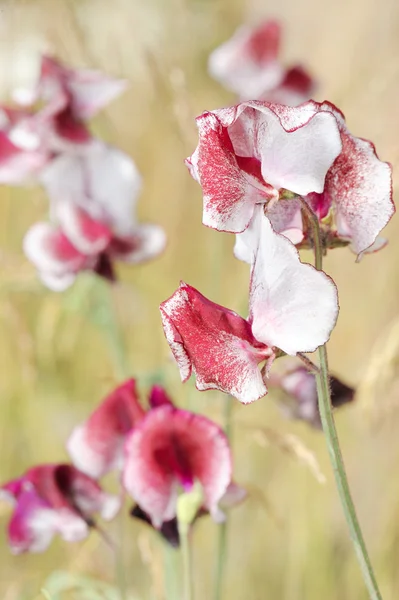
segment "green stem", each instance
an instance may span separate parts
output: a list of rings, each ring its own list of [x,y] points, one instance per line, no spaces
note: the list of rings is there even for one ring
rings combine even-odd
[[[179,523],[179,531],[183,564],[184,589],[183,600],[194,600],[193,572],[192,567],[192,550],[190,540],[190,525]]]
[[[222,597],[224,573],[226,561],[227,549],[227,530],[228,526],[227,515],[226,520],[219,525],[218,534],[218,539],[217,546],[218,544],[214,594],[214,600],[221,600]],[[226,435],[229,439],[231,444],[232,416],[233,403],[234,401],[229,395],[224,398],[224,428]]]
[[[319,347],[318,352],[320,371],[315,373],[317,385],[319,409],[324,433],[340,499],[364,581],[371,600],[382,600],[382,598],[369,557],[357,516],[355,506],[351,494],[339,442],[333,413],[329,383],[327,350],[325,345]],[[316,269],[321,270],[322,266],[323,249],[321,243],[320,231],[318,219],[305,201],[301,198],[301,204],[309,219],[312,226]]]

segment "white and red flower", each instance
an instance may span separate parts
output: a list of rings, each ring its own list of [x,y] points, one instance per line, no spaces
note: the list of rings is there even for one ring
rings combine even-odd
[[[136,383],[134,379],[130,379],[119,386],[110,394],[105,399],[83,424],[77,426],[73,431],[67,443],[67,449],[73,464],[83,472],[97,479],[114,469],[122,469],[124,458],[124,444],[127,434],[144,418],[145,412],[138,400],[136,389]]]
[[[165,245],[165,233],[159,226],[151,224],[137,224],[134,213],[136,201],[141,185],[141,179],[133,162],[128,156],[119,150],[98,142],[85,154],[65,154],[55,159],[41,174],[41,180],[50,198],[52,210],[53,223],[43,222],[33,225],[26,235],[24,242],[25,253],[36,267],[42,280],[49,288],[57,291],[65,289],[72,284],[77,274],[83,270],[91,270],[109,279],[114,280],[113,261],[119,260],[135,264],[151,259],[160,253]]]
[[[191,174],[201,184],[204,202],[203,223],[218,230],[241,233],[250,225],[256,204],[263,204],[274,228],[297,244],[310,236],[302,217],[300,202],[294,198],[286,199],[286,190],[305,199],[317,215],[325,230],[325,244],[334,247],[340,241],[351,244],[352,250],[357,254],[378,249],[383,245],[378,235],[394,213],[392,197],[392,178],[390,165],[379,160],[372,143],[349,134],[342,113],[330,103],[309,101],[298,107],[290,107],[262,102],[246,102],[233,107],[205,113],[197,118],[199,133],[199,144],[193,155],[187,161]]]
[[[203,496],[203,507],[217,520],[224,518],[219,508],[219,503],[231,482],[232,462],[228,440],[220,427],[206,417],[176,408],[171,404],[165,403],[149,411],[144,419],[133,429],[127,440],[125,448],[125,463],[123,473],[123,485],[151,521],[154,527],[161,529],[165,522],[172,521],[176,517],[178,494],[191,491],[196,482],[200,483]]]
[[[240,27],[230,39],[212,52],[209,58],[208,66],[210,74],[218,81],[228,89],[234,92],[243,100],[265,100],[293,106],[301,103],[310,98],[315,88],[315,84],[312,78],[301,65],[297,65],[287,69],[281,63],[279,58],[281,42],[281,27],[278,22],[270,20],[253,27],[246,25]]]
[[[11,502],[14,506],[14,511],[9,523],[8,534],[11,550],[15,553],[28,552],[42,552],[49,546],[55,534],[59,534],[66,541],[79,541],[87,537],[90,527],[94,526],[93,516],[98,513],[106,520],[113,519],[120,507],[120,498],[105,493],[95,481],[69,464],[47,464],[31,468],[21,477],[7,483],[0,488],[0,498]]]
[[[252,256],[252,266],[250,293],[250,314],[247,321],[233,312],[208,300],[195,289],[183,283],[173,296],[161,304],[160,308],[165,334],[180,370],[182,381],[186,381],[194,370],[198,390],[218,389],[232,395],[244,403],[251,402],[267,394],[265,379],[277,349],[291,355],[301,352],[310,352],[327,341],[334,326],[338,312],[337,292],[334,283],[322,272],[300,262],[298,252],[288,239],[274,232],[261,207],[258,207],[257,229],[256,246],[251,248]],[[257,365],[266,361],[261,373]]]

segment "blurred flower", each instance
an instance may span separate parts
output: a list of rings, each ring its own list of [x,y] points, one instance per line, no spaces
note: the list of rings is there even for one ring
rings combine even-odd
[[[241,100],[265,100],[293,106],[301,103],[310,98],[315,88],[315,83],[309,74],[299,65],[286,69],[279,61],[279,56],[281,41],[281,25],[275,21],[266,21],[257,26],[253,27],[246,25],[240,27],[231,38],[210,54],[208,66],[211,75],[228,89],[238,94]]]
[[[142,421],[133,430],[127,440],[125,448],[125,464],[123,474],[123,485],[157,529],[162,529],[164,523],[172,521],[177,515],[177,505],[179,494],[190,493],[197,481],[202,491],[202,500],[198,501],[217,521],[224,518],[218,506],[231,481],[232,461],[228,440],[219,426],[203,416],[176,408],[171,404],[164,404],[150,410]]]
[[[83,472],[95,478],[100,478],[113,469],[122,469],[124,456],[123,447],[126,436],[144,416],[145,412],[139,403],[136,390],[136,383],[134,379],[129,379],[118,387],[110,394],[105,399],[95,410],[85,422],[74,429],[67,443],[67,449],[73,463],[77,467]]]
[[[312,351],[328,340],[338,314],[337,292],[334,283],[322,272],[300,262],[298,253],[290,241],[274,232],[261,207],[257,207],[257,245],[253,250],[253,262],[250,291],[250,314],[248,320],[227,309],[208,300],[195,289],[183,282],[173,296],[161,304],[160,308],[165,334],[179,368],[182,380],[186,381],[194,369],[197,385],[198,390],[217,389],[230,394],[244,403],[249,403],[267,394],[265,378],[275,357],[276,348],[288,354]],[[266,361],[261,373],[257,365]]]
[[[0,497],[11,502],[15,508],[9,524],[8,533],[10,546],[14,553],[29,552],[43,552],[49,545],[53,537],[58,532],[65,541],[79,541],[87,537],[90,527],[94,526],[93,515],[98,512],[104,519],[111,520],[120,509],[120,499],[104,492],[95,481],[68,464],[47,464],[31,468],[20,478],[9,482],[0,488]]]
[[[91,142],[92,138],[85,122],[92,117],[127,88],[127,82],[111,78],[97,71],[81,69],[77,70],[69,68],[50,56],[43,56],[39,80],[33,89],[19,89],[14,92],[14,99],[22,105],[34,107],[40,103],[40,108],[20,125],[28,132],[38,134],[53,152],[62,152],[66,150],[73,149]]]
[[[274,203],[280,196],[279,189],[285,189],[302,196],[314,192],[323,193],[326,174],[342,150],[342,145],[336,117],[329,109],[319,110],[315,103],[307,103],[297,107],[287,107],[254,101],[210,112],[206,112],[197,118],[199,133],[199,143],[194,153],[186,162],[192,175],[202,186],[204,206],[202,223],[217,230],[239,233],[247,228],[253,215],[256,204]]]
[[[135,264],[143,262],[157,256],[165,246],[165,234],[161,227],[151,224],[137,224],[134,213],[136,201],[141,185],[141,179],[132,160],[118,149],[96,142],[86,154],[68,154],[57,157],[43,172],[40,178],[51,200],[53,223],[42,222],[34,224],[25,236],[24,245],[25,253],[37,268],[41,279],[51,290],[60,291],[72,284],[78,272],[85,270],[91,270],[108,279],[114,280],[113,260],[119,260]]]
[[[245,489],[233,482],[231,482],[218,504],[220,509],[224,512],[241,503],[246,498],[247,494]],[[162,536],[171,546],[176,548],[180,546],[180,538],[177,519],[175,516],[173,519],[163,522],[158,531]],[[130,512],[131,516],[147,523],[153,527],[150,516],[141,509],[139,505],[135,505]],[[208,515],[210,513],[202,506],[198,511],[193,523],[200,517]]]
[[[318,405],[318,399],[315,375],[308,370],[304,365],[294,360],[287,363],[284,370],[278,373],[273,373],[270,378],[270,385],[280,388],[284,393],[284,397],[281,403],[282,409],[285,415],[290,418],[303,420],[308,422],[312,426],[316,428],[321,428],[321,423]],[[334,376],[330,376],[329,383],[330,383],[331,399],[333,407],[337,408],[354,400],[355,390],[344,383]]]

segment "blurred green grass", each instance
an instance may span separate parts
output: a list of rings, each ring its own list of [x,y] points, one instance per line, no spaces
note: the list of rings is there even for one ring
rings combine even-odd
[[[334,3],[286,0],[278,3],[236,0],[148,0],[145,4],[135,0],[3,0],[0,4],[0,86],[4,98],[11,87],[29,78],[37,51],[47,47],[71,65],[97,67],[128,78],[132,88],[92,124],[98,134],[131,154],[143,175],[144,187],[139,203],[140,217],[161,223],[168,232],[168,249],[160,260],[135,268],[119,267],[121,282],[112,288],[112,297],[127,347],[132,375],[139,377],[161,368],[172,396],[221,421],[223,403],[218,393],[197,393],[191,384],[181,385],[177,368],[170,360],[157,309],[183,278],[214,300],[245,314],[249,272],[232,257],[233,236],[216,233],[201,226],[201,192],[187,172],[182,160],[195,148],[196,136],[193,117],[201,111],[228,104],[234,100],[205,74],[208,51],[229,36],[242,19],[274,16],[285,23],[285,60],[308,64],[321,83],[316,98],[335,101],[345,113],[351,132],[374,141],[381,158],[399,166],[399,89],[399,7],[395,0],[339,0]],[[41,190],[0,188],[0,321],[1,481],[13,477],[35,462],[65,460],[64,442],[75,423],[83,419],[117,381],[111,348],[96,321],[92,279],[85,276],[63,296],[44,291],[20,249],[27,226],[46,215],[47,202]],[[282,419],[270,396],[248,407],[234,405],[235,480],[250,487],[250,499],[231,514],[225,597],[231,600],[365,600],[366,596],[345,526],[321,434]],[[346,249],[335,250],[324,263],[339,287],[341,314],[329,345],[331,369],[359,389],[357,403],[338,414],[338,426],[353,492],[385,600],[399,598],[399,435],[399,303],[399,223],[395,218],[385,232],[391,241],[386,249],[357,263]],[[39,589],[50,574],[60,569],[116,583],[113,555],[95,533],[82,545],[68,545],[57,540],[44,555],[12,557],[6,545],[5,532],[9,510],[1,507],[0,550],[0,596],[6,600],[40,598]],[[143,525],[127,520],[127,505],[124,512],[124,561],[129,588],[142,600],[162,599],[163,552],[156,536]],[[216,548],[216,526],[204,519],[195,530],[196,599],[210,599]],[[283,435],[295,435],[316,457],[328,483],[320,485],[309,469],[274,444],[267,444],[258,429],[271,427]],[[119,537],[120,523],[110,526],[111,536]]]

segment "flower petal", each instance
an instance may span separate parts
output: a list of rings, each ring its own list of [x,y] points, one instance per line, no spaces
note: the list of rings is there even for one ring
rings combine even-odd
[[[150,517],[155,527],[160,528],[163,522],[170,520],[176,515],[177,486],[184,485],[184,476],[188,474],[192,483],[196,480],[200,482],[203,490],[205,507],[213,514],[217,509],[217,504],[227,488],[231,478],[231,457],[228,441],[222,430],[213,422],[202,416],[165,405],[150,411],[138,427],[131,434],[126,443],[126,461],[123,477],[124,486],[141,507]]]
[[[261,214],[258,246],[251,276],[250,301],[250,318],[253,334],[257,340],[269,346],[274,346],[293,356],[298,352],[311,352],[327,341],[334,326],[338,315],[338,306],[337,291],[333,282],[324,272],[315,270],[311,265],[301,263],[298,252],[289,240],[273,231],[269,220]]]
[[[111,470],[122,468],[123,458],[123,444],[127,433],[144,417],[145,411],[140,405],[137,397],[135,380],[130,379],[114,390],[91,415],[87,421],[74,429],[67,443],[67,450],[74,464],[83,472],[95,478],[101,477]]]
[[[12,142],[9,136],[4,132],[0,130],[0,184],[25,184],[28,179],[34,176],[45,166],[49,159],[48,153],[40,149],[28,150],[22,149]]]
[[[71,107],[75,117],[82,120],[86,120],[91,118],[113,100],[126,90],[128,86],[128,81],[112,78],[98,71],[90,70],[76,70],[68,69],[69,75],[67,85],[68,89],[71,94]]]
[[[63,232],[78,251],[86,255],[97,255],[106,249],[111,240],[112,234],[109,228],[100,221],[94,219],[84,210],[74,203],[60,200],[57,204],[55,210],[58,221]]]
[[[49,507],[47,503],[40,498],[34,490],[29,490],[21,493],[8,527],[8,534],[10,546],[13,553],[17,554],[28,551],[35,553],[43,552],[49,546],[54,535],[57,529],[57,513]]]
[[[257,99],[267,89],[272,89],[282,81],[284,70],[278,62],[278,55],[281,33],[281,27],[277,21],[267,21],[255,28],[243,26],[236,31],[232,38],[213,51],[209,57],[208,68],[210,74],[228,89],[236,93],[243,99]]]
[[[350,236],[352,249],[358,254],[364,251],[374,243],[379,233],[386,225],[394,213],[395,209],[392,198],[392,169],[390,164],[379,160],[373,144],[366,140],[352,136],[347,129],[343,115],[336,107],[329,103],[322,103],[319,110],[329,110],[336,117],[340,130],[342,142],[342,152],[329,171],[326,183],[326,190],[335,204],[338,233],[345,237]]]
[[[276,196],[275,191],[265,184],[261,184],[257,179],[241,169],[238,164],[227,132],[214,114],[207,112],[196,119],[199,131],[199,143],[197,151],[187,160],[191,173],[197,175],[202,188],[204,205],[203,218],[203,224],[221,231],[240,232],[246,229],[252,217],[254,206]]]
[[[182,283],[180,288],[167,300],[160,307],[165,334],[180,369],[182,380],[185,381],[190,375],[192,367],[196,375],[196,385],[199,390],[216,389],[229,393],[245,403],[258,399],[268,393],[257,365],[270,357],[272,353],[268,347],[258,343],[252,334],[249,323],[232,311],[210,301],[189,285]]]
[[[109,250],[113,257],[120,260],[134,264],[138,264],[152,259],[160,254],[164,249],[166,245],[166,235],[162,227],[154,224],[139,224],[129,238],[115,238],[113,239]]]
[[[69,276],[84,268],[86,263],[87,257],[80,253],[71,243],[68,238],[64,235],[60,229],[48,223],[37,223],[30,228],[25,236],[23,243],[24,252],[28,258],[42,274],[57,277]]]

